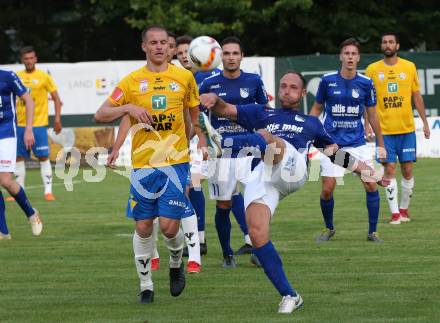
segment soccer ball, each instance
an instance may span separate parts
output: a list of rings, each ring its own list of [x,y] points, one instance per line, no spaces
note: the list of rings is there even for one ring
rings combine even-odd
[[[206,71],[210,71],[214,69],[220,65],[222,58],[222,50],[218,42],[214,38],[207,36],[199,36],[193,40],[190,44],[188,52],[190,60],[192,64],[197,70]]]

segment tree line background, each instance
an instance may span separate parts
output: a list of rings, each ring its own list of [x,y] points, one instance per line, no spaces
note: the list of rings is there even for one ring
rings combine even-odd
[[[362,43],[362,53],[378,52],[381,32],[390,30],[399,32],[401,40],[401,50],[440,50],[440,7],[436,0],[386,0],[382,1],[336,0],[128,0],[73,0],[59,1],[37,0],[30,1],[20,0],[0,0],[1,7],[0,16],[0,62],[4,64],[18,62],[18,50],[25,45],[34,45],[42,62],[68,62],[102,60],[132,60],[145,58],[140,48],[140,30],[150,24],[161,24],[178,35],[187,34],[192,36],[209,35],[219,40],[230,35],[238,36],[242,40],[246,56],[288,56],[321,53],[337,53],[339,42],[354,35]]]

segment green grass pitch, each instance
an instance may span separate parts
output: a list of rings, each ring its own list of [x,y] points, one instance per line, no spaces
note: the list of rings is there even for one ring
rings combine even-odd
[[[272,239],[282,258],[287,275],[304,300],[304,307],[290,315],[280,315],[276,313],[281,298],[260,269],[252,267],[247,256],[238,256],[238,269],[225,271],[221,266],[221,254],[213,223],[214,202],[207,202],[207,229],[208,255],[203,257],[202,274],[187,276],[187,287],[180,297],[174,298],[169,295],[167,252],[160,238],[161,270],[154,272],[155,302],[152,306],[137,304],[138,282],[133,260],[131,236],[133,231],[133,222],[125,218],[124,213],[128,191],[128,180],[112,172],[101,183],[87,183],[82,180],[82,170],[74,181],[74,192],[67,192],[59,179],[55,178],[54,192],[57,198],[55,202],[43,201],[39,170],[28,171],[27,182],[29,196],[34,206],[40,210],[44,224],[42,237],[33,237],[24,216],[14,202],[7,202],[7,218],[12,237],[11,241],[0,241],[0,322],[253,322],[440,322],[440,252],[439,161],[435,159],[421,159],[415,166],[416,187],[411,204],[412,222],[395,226],[388,225],[389,211],[382,189],[379,231],[386,243],[378,245],[366,242],[367,218],[364,193],[358,179],[350,175],[345,176],[345,185],[337,187],[335,195],[335,222],[337,233],[331,242],[317,245],[314,238],[323,227],[319,204],[320,182],[308,182],[303,189],[282,201],[274,217],[271,229]],[[231,215],[233,226],[232,248],[236,249],[244,243],[238,226]]]

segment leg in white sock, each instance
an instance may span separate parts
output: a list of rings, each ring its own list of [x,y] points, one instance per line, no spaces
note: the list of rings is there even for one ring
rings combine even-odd
[[[245,244],[252,245],[252,244],[249,234],[246,234],[244,237]]]
[[[200,249],[200,245],[198,231],[197,217],[195,213],[189,217],[181,218],[181,223],[183,231],[185,237],[185,241],[188,247],[188,262],[193,261],[198,262],[196,263],[201,264]]]
[[[159,220],[160,219],[156,218],[153,223],[153,227],[152,236],[154,245],[153,254],[153,258],[159,258],[159,255],[157,247],[158,236],[159,226]]]
[[[133,237],[133,248],[136,268],[140,282],[140,291],[149,290],[153,290],[153,285],[151,269],[151,261],[153,250],[153,240],[151,236],[147,238],[143,238],[138,235],[135,230]]]
[[[179,268],[182,262],[182,255],[184,243],[184,235],[181,229],[179,227],[179,230],[175,237],[169,238],[168,239],[165,235],[164,237],[165,243],[170,252],[170,258],[169,267],[172,268]]]
[[[205,231],[198,231],[199,241],[201,243],[205,243]]]
[[[24,189],[25,181],[26,170],[25,165],[25,161],[17,161],[16,163],[16,167],[15,174],[17,183]]]
[[[401,196],[400,208],[405,210],[409,208],[410,200],[412,196],[414,184],[414,177],[413,177],[408,180],[402,177],[401,184],[402,189]]]
[[[47,194],[52,193],[52,171],[51,164],[49,159],[48,159],[44,161],[40,161],[40,167],[41,175],[44,186],[44,194]]]
[[[390,210],[392,214],[399,213],[398,200],[398,190],[396,178],[392,178],[388,187],[385,188],[386,195]]]

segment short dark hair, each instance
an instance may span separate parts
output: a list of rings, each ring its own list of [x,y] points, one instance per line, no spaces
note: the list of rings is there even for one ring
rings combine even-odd
[[[29,53],[30,53],[34,52],[36,56],[36,52],[33,46],[25,46],[20,49],[20,56],[22,56]]]
[[[178,37],[177,36],[176,42],[176,46],[178,46],[182,44],[187,44],[189,45],[192,41],[193,39],[194,38],[188,35],[183,35]]]
[[[354,37],[350,37],[342,42],[339,47],[340,51],[345,47],[351,45],[355,46],[358,50],[360,53],[360,45],[359,41],[355,38]]]
[[[239,38],[234,36],[230,36],[225,38],[221,41],[221,47],[222,47],[227,44],[235,44],[239,45],[241,53],[242,51],[243,53],[243,49],[242,44]]]
[[[399,41],[399,36],[396,32],[390,31],[386,31],[388,32],[384,32],[381,36],[381,40],[382,40],[384,36],[394,36],[397,44],[398,42],[399,44],[400,39]]]
[[[283,77],[288,74],[293,74],[298,76],[301,80],[303,85],[303,89],[305,89],[307,85],[307,82],[305,78],[300,72],[293,70],[287,70],[287,72],[286,70],[282,76]]]
[[[167,30],[162,26],[160,25],[151,25],[144,28],[141,35],[142,35],[142,41],[145,41],[146,39],[146,35],[149,31],[154,30],[159,31],[163,31],[167,33],[168,34]]]
[[[176,34],[170,31],[167,31],[168,37],[172,38],[176,40],[177,36]]]

